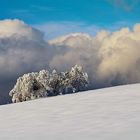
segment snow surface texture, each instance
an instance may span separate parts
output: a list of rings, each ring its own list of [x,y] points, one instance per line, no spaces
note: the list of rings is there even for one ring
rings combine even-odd
[[[45,139],[52,140],[140,140],[140,92],[140,84],[136,84],[134,85],[130,85],[110,88],[91,91],[80,93],[41,99],[20,103],[2,106],[0,108],[0,140],[47,140]]]

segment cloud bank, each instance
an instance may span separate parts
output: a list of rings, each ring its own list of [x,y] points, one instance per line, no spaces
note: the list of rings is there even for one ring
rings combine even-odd
[[[59,71],[64,71],[69,69],[76,64],[82,65],[86,72],[88,73],[90,81],[90,89],[110,86],[115,85],[140,82],[140,24],[134,25],[133,29],[123,28],[115,32],[111,32],[104,30],[99,31],[96,36],[91,36],[87,34],[79,33],[70,34],[65,36],[59,37],[53,40],[47,41],[49,42],[44,41],[44,36],[42,32],[26,24],[22,21],[18,20],[4,20],[0,22],[0,78],[0,104],[2,104],[11,101],[8,97],[8,93],[15,83],[17,78],[24,73],[35,71],[38,71],[42,69],[55,69]]]

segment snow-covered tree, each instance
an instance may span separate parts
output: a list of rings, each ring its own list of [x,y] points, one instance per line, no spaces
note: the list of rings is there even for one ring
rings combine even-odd
[[[49,86],[51,90],[49,92],[48,96],[54,96],[59,95],[60,81],[60,76],[55,69],[54,71],[53,69],[52,74],[50,74],[50,77],[48,85]]]
[[[86,89],[86,88],[88,84],[88,77],[87,73],[84,73],[82,67],[77,65],[73,66],[75,67],[72,67],[71,71],[67,73],[66,74],[66,80],[65,80],[67,84],[66,88],[67,87],[68,87],[70,91],[71,93],[71,91],[74,92],[78,92]],[[68,90],[67,92],[69,92]],[[67,91],[67,88],[66,89]]]
[[[34,99],[44,97],[51,96],[55,96],[61,94],[66,94],[81,91],[86,89],[88,82],[88,78],[87,73],[84,73],[82,68],[83,67],[75,65],[69,72],[63,72],[59,73],[55,70],[53,70],[51,74],[48,70],[42,70],[39,72],[34,72],[26,74],[25,74],[21,77],[18,78],[16,83],[14,87],[10,92],[9,95],[12,96],[12,101],[15,102],[20,102]]]
[[[38,98],[42,97],[47,96],[46,88],[48,87],[46,85],[47,81],[47,77],[44,78],[44,72],[42,71],[38,72],[40,73],[32,73],[34,72],[26,74],[25,74],[21,77],[18,78],[17,81],[16,85],[14,87],[10,92],[10,96],[12,96],[12,101],[15,102],[20,102],[29,100]],[[45,71],[45,74],[49,73],[46,71]]]

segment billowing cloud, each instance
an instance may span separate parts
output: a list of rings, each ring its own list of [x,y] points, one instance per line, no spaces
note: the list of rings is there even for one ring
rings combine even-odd
[[[37,39],[37,41],[42,41],[43,35],[43,33],[35,29],[34,29],[26,24],[24,22],[17,19],[12,20],[6,19],[8,20],[1,20],[0,23],[0,38],[4,38],[13,36],[20,37],[25,37],[31,40],[31,39],[33,40]]]
[[[43,39],[43,33],[29,26],[22,21],[18,20],[2,20],[4,21],[0,21],[0,78],[1,76],[0,83],[0,95],[1,93],[0,99],[0,103],[2,102],[2,98],[5,97],[5,99],[8,95],[8,93],[9,87],[13,86],[13,80],[14,80],[21,74],[29,71],[41,69],[48,65],[48,63],[46,59],[47,57],[47,44]]]
[[[119,79],[118,84],[121,80],[121,83],[128,83],[139,82],[140,80],[140,73],[139,75],[140,69],[140,24],[138,24],[134,26],[133,30],[131,30],[128,28],[124,28],[107,36],[103,42],[99,52],[99,55],[102,57],[102,61],[99,66],[98,70],[99,76],[100,74],[101,79],[110,80],[115,82],[117,81],[113,79]]]
[[[131,30],[128,28],[123,28],[117,31],[113,32],[102,30],[95,35],[96,36],[91,36],[87,34],[80,33],[76,33],[56,38],[56,39],[48,41],[49,42],[44,41],[44,36],[42,32],[36,29],[29,26],[22,21],[18,20],[4,20],[0,22],[0,78],[0,104],[8,102],[8,93],[15,83],[18,76],[28,72],[37,71],[44,69],[55,69],[59,71],[64,71],[70,69],[73,65],[77,64],[82,65],[86,72],[88,73],[90,81],[90,88],[96,88],[122,84],[140,82],[140,24],[136,24]]]
[[[139,75],[140,69],[140,24],[136,24],[131,31],[129,28],[123,28],[115,32],[101,31],[95,36],[93,37],[83,34],[75,34],[62,37],[58,38],[55,40],[50,41],[50,44],[54,44],[57,46],[69,46],[69,49],[62,55],[58,55],[54,56],[52,60],[50,61],[50,65],[51,67],[60,68],[62,71],[64,67],[72,66],[74,62],[75,63],[82,65],[84,68],[89,74],[91,85],[92,88],[101,87],[130,83],[140,82],[140,73]]]

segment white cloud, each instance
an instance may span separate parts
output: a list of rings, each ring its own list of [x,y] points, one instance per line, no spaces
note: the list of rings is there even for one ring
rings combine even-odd
[[[58,44],[62,46],[69,46],[69,49],[62,56],[62,54],[54,56],[51,62],[50,63],[51,67],[56,66],[56,68],[60,68],[62,71],[63,65],[73,65],[73,63],[77,63],[82,65],[88,72],[90,76],[92,86],[109,86],[113,84],[115,85],[125,83],[129,83],[140,82],[140,73],[139,75],[140,69],[140,24],[136,24],[132,30],[128,28],[123,28],[120,30],[116,31],[112,33],[107,31],[101,31],[95,36],[94,37],[82,34],[71,35],[58,38],[50,42],[55,45],[58,46]]]
[[[0,22],[0,78],[1,76],[0,82],[1,84],[0,89],[7,98],[9,88],[14,85],[13,81],[20,75],[27,72],[36,71],[46,68],[48,69],[52,69],[54,68],[60,71],[64,71],[68,69],[72,66],[76,64],[82,65],[89,75],[90,80],[92,88],[129,83],[140,82],[140,24],[136,24],[131,30],[128,28],[123,28],[120,30],[114,32],[110,32],[105,30],[98,31],[97,35],[93,36],[84,33],[76,33],[68,35],[46,42],[42,33],[38,30],[29,26],[22,21],[16,20],[5,20]],[[59,28],[62,30],[65,28]]]
[[[0,23],[0,38],[9,37],[14,36],[14,35],[18,37],[19,36],[25,37],[29,39],[37,39],[41,40],[43,37],[43,33],[35,29],[34,29],[26,24],[24,22],[17,19],[12,20],[8,19],[6,20],[1,20]]]

